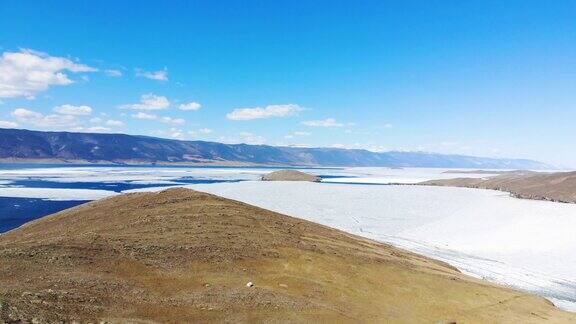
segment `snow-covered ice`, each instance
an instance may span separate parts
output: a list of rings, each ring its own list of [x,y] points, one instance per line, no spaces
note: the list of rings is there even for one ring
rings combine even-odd
[[[356,167],[354,168],[348,168],[341,170],[338,174],[343,176],[336,178],[329,178],[323,179],[323,182],[338,183],[369,184],[412,184],[430,180],[447,179],[462,177],[475,178],[483,178],[496,174],[479,173],[457,173],[458,170],[442,169],[438,168],[388,168],[366,167]],[[450,170],[450,173],[446,173],[446,171]]]
[[[112,191],[87,189],[68,189],[46,188],[32,188],[10,187],[0,187],[0,197],[27,198],[37,198],[56,201],[95,200],[118,194]]]
[[[257,180],[263,175],[275,170],[268,168],[234,168],[228,167],[224,168],[212,167],[118,167],[84,166],[82,167],[62,167],[15,169],[0,170],[0,181],[11,181],[37,179],[48,181],[67,183],[84,182],[131,182],[136,181],[149,184],[162,184],[184,178],[219,180]],[[317,175],[337,176],[338,178],[327,178],[322,181],[327,182],[352,183],[415,183],[428,180],[461,177],[486,177],[486,174],[472,174],[444,173],[447,169],[419,168],[394,169],[386,168],[357,167],[359,168],[303,168],[299,170]]]
[[[238,168],[209,168],[187,167],[96,167],[68,167],[46,168],[14,169],[0,170],[0,180],[19,180],[40,179],[46,181],[60,182],[65,183],[88,182],[126,182],[137,181],[141,183],[153,183],[162,184],[166,181],[176,181],[182,178],[191,177],[195,179],[224,180],[234,179],[243,180],[251,180],[258,179],[259,175],[270,172],[265,170]]]

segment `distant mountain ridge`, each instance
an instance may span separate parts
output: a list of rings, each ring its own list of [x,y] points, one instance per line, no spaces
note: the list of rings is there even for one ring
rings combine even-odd
[[[418,152],[374,152],[358,149],[282,147],[263,145],[234,144],[200,141],[186,141],[120,134],[80,133],[64,132],[50,132],[0,128],[0,160],[6,162],[67,162],[112,163],[195,164],[262,165],[308,166],[438,167],[453,168],[527,169],[550,169],[554,167],[534,160],[522,159],[502,159]]]

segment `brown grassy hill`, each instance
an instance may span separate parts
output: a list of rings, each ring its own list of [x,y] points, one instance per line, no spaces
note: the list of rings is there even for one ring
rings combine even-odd
[[[556,201],[561,202],[576,203],[576,172],[542,173],[526,171],[514,171],[485,179],[463,178],[436,180],[427,181],[420,184],[427,185],[452,186],[499,190],[509,192],[516,197],[521,198]]]
[[[184,189],[172,189],[161,192],[123,195],[83,205],[33,222],[0,236],[0,317],[5,321],[21,319],[42,322],[69,320],[120,322],[260,322],[463,323],[555,323],[576,321],[576,315],[559,310],[544,299],[467,277],[448,265],[382,244],[319,225],[216,196]],[[254,287],[245,286],[253,281]]]
[[[319,182],[321,181],[321,177],[303,172],[296,170],[279,170],[267,174],[262,177],[262,181],[300,181]]]

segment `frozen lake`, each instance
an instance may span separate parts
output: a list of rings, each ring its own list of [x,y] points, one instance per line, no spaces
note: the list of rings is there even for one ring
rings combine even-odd
[[[266,168],[108,167],[77,167],[0,168],[0,225],[11,221],[11,228],[18,226],[19,214],[24,209],[36,206],[36,218],[84,201],[131,191],[159,190],[172,186],[183,186],[227,197],[293,216],[305,219],[394,245],[447,262],[470,274],[503,284],[533,292],[546,297],[565,309],[576,310],[576,236],[572,233],[576,226],[576,205],[516,199],[503,192],[471,189],[397,185],[381,185],[392,183],[414,183],[431,179],[467,176],[486,177],[486,174],[468,174],[446,173],[440,169],[337,168],[323,169],[299,169],[304,171],[324,176],[324,183],[266,182],[253,181],[272,169]],[[27,221],[35,217],[23,217],[21,222]]]

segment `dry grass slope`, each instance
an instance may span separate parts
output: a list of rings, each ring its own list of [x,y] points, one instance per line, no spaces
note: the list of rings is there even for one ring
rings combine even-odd
[[[319,225],[216,196],[184,189],[172,189],[161,192],[122,195],[83,205],[30,223],[0,237],[0,318],[6,322],[17,320],[47,322],[66,320],[121,322],[311,322],[476,323],[558,323],[576,321],[576,316],[559,310],[543,299],[467,277],[448,265],[382,244]],[[254,282],[254,287],[245,287],[248,281]]]
[[[420,184],[427,185],[450,186],[498,190],[509,192],[514,196],[520,198],[543,200],[571,203],[576,203],[576,172],[541,173],[526,171],[516,171],[503,174],[485,179],[463,178],[436,180],[428,181]]]

